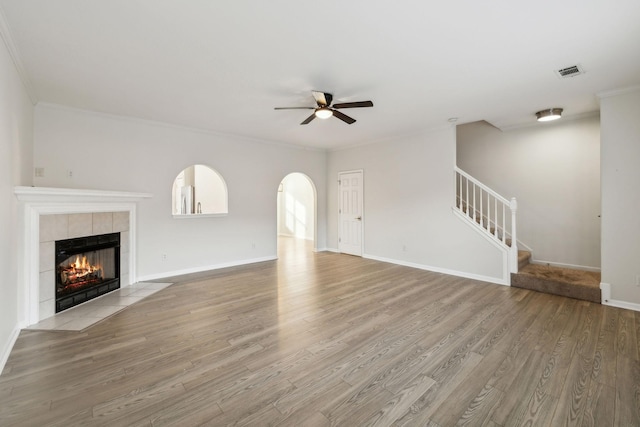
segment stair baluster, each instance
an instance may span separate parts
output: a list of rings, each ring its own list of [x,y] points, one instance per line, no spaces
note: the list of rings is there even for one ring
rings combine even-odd
[[[517,202],[515,198],[508,200],[457,167],[455,169],[456,204],[455,208],[481,232],[508,248],[509,272],[518,273],[518,255],[516,229],[516,220]],[[492,208],[491,198],[493,198],[493,213]],[[508,207],[511,215],[506,212]]]

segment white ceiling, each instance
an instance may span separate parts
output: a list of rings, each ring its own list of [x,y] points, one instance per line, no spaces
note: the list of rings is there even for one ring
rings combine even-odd
[[[332,149],[386,139],[446,125],[449,118],[457,116],[459,124],[485,119],[501,129],[533,123],[536,110],[563,106],[566,117],[579,116],[599,110],[596,93],[640,85],[640,0],[552,0],[525,1],[504,0],[412,1],[352,0],[348,1],[254,0],[219,1],[207,0],[0,0],[6,26],[3,35],[15,48],[35,101],[151,120],[309,147]],[[350,126],[334,118],[299,125],[311,112],[303,110],[274,111],[274,107],[315,105],[310,91],[314,89],[334,93],[334,102],[373,100],[374,108],[342,110],[358,121]],[[553,71],[579,63],[587,73],[568,79],[559,79]]]

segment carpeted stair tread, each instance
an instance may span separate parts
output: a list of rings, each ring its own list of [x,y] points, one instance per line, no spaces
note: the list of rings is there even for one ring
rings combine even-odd
[[[524,267],[516,274],[512,274],[511,279],[511,286],[527,289],[584,300],[601,303],[600,278],[600,273],[533,264],[529,264]]]
[[[531,252],[522,250],[518,250],[518,271],[520,271],[528,265],[531,257]],[[510,243],[509,241],[509,245],[510,247]]]

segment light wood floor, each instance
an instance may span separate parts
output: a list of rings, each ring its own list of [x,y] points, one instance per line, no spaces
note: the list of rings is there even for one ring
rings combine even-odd
[[[284,245],[280,260],[168,280],[177,283],[81,332],[22,331],[0,378],[0,425],[59,426],[82,425],[136,426],[249,425],[323,426],[398,425],[425,426],[478,425],[499,426],[539,425],[640,426],[640,314],[587,302],[468,280],[344,255],[293,250],[300,242],[289,239]]]

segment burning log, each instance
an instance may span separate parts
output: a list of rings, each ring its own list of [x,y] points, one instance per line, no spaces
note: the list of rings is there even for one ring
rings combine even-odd
[[[94,281],[101,278],[102,274],[101,267],[96,265],[91,265],[87,260],[86,256],[82,257],[82,261],[79,256],[77,256],[75,261],[67,266],[60,266],[59,271],[62,285],[64,286],[71,285]]]

